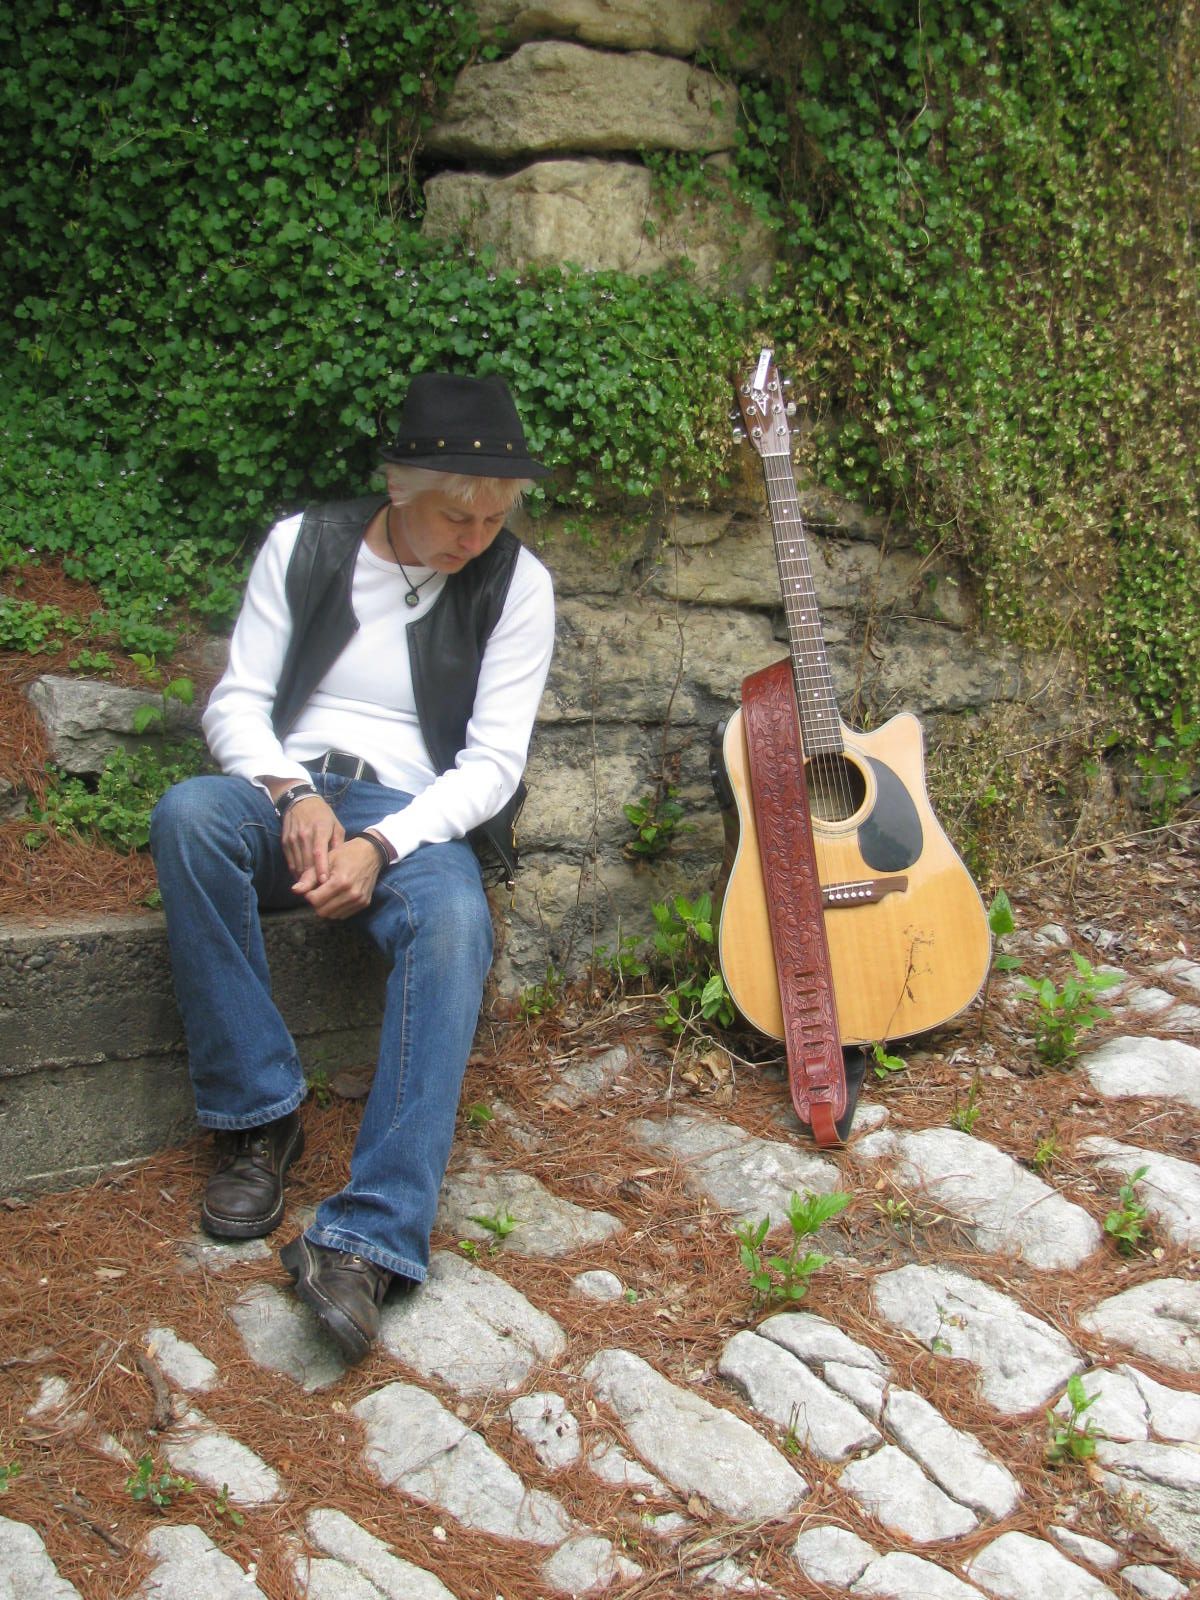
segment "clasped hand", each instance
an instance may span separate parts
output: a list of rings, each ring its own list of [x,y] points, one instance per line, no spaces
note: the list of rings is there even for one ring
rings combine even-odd
[[[333,920],[345,919],[368,907],[380,869],[379,853],[369,841],[358,838],[346,840],[345,830],[328,803],[318,795],[291,806],[284,819],[281,834],[282,849],[289,868],[297,875],[292,885],[293,892],[305,898],[319,916]]]

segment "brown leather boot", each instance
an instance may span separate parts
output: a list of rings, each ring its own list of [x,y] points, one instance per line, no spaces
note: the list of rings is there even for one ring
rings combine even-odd
[[[219,1133],[218,1165],[208,1183],[200,1214],[202,1228],[211,1236],[220,1239],[250,1239],[268,1235],[281,1221],[284,1207],[283,1179],[289,1166],[303,1152],[304,1136],[298,1112],[294,1111],[278,1120],[255,1128]]]
[[[293,1280],[298,1297],[311,1308],[351,1364],[365,1357],[379,1333],[381,1305],[393,1274],[362,1256],[311,1243],[302,1234],[280,1252],[281,1261]]]

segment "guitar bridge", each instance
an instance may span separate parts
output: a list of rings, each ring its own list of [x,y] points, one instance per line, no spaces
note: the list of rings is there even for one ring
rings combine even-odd
[[[909,879],[904,874],[885,877],[839,882],[822,886],[822,903],[825,910],[829,909],[876,903],[891,894],[907,891]]]

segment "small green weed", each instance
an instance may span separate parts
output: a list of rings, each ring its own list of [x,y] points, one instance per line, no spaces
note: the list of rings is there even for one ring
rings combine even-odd
[[[228,1521],[232,1526],[240,1529],[245,1523],[245,1516],[230,1504],[228,1483],[223,1483],[221,1489],[215,1499],[213,1510],[217,1518]]]
[[[893,1225],[903,1225],[912,1221],[912,1205],[905,1197],[888,1196],[873,1202],[874,1209],[880,1214],[883,1219]]]
[[[627,853],[645,859],[656,859],[668,851],[674,838],[682,833],[695,831],[694,825],[683,823],[684,808],[677,798],[677,791],[671,786],[660,792],[643,796],[636,802],[624,803],[623,812],[633,831],[633,837],[624,847]]]
[[[993,938],[997,943],[1005,937],[1015,931],[1016,925],[1010,899],[1002,887],[995,894],[988,910],[988,925]],[[1008,953],[999,951],[993,955],[992,969],[1001,972],[1016,970],[1021,964],[1020,958]]]
[[[518,1220],[505,1206],[490,1215],[471,1215],[469,1219],[487,1232],[490,1236],[487,1245],[488,1253],[495,1253],[518,1225]]]
[[[1182,705],[1176,703],[1170,719],[1170,730],[1158,733],[1151,751],[1137,755],[1135,760],[1143,775],[1142,784],[1143,796],[1158,823],[1167,824],[1195,792],[1200,781],[1200,721],[1186,721]]]
[[[872,1070],[877,1078],[883,1080],[906,1070],[908,1064],[903,1058],[888,1053],[881,1041],[872,1046],[871,1054],[872,1060]]]
[[[1065,1420],[1052,1410],[1046,1411],[1049,1434],[1045,1452],[1047,1461],[1052,1464],[1079,1463],[1089,1460],[1095,1455],[1097,1437],[1101,1437],[1090,1418],[1081,1422],[1097,1397],[1087,1395],[1080,1375],[1070,1377],[1067,1387],[1067,1397],[1070,1408],[1069,1414]]]
[[[93,789],[79,778],[65,776],[52,767],[43,807],[30,806],[34,823],[48,823],[60,831],[97,834],[104,844],[121,851],[142,850],[149,842],[150,816],[155,804],[169,786],[208,768],[207,752],[200,741],[194,740],[160,753],[147,747],[129,751],[119,747],[109,755]],[[35,830],[26,836],[26,844],[35,849],[44,838]]]
[[[621,937],[615,951],[610,951],[606,945],[598,945],[593,949],[592,960],[593,969],[602,969],[608,972],[618,984],[631,982],[648,974],[649,967],[641,952],[641,943],[636,935],[626,935]]]
[[[101,678],[111,673],[115,667],[115,662],[108,652],[100,650],[83,649],[68,661],[67,666],[70,671]]]
[[[561,1002],[564,979],[562,973],[549,963],[545,979],[540,983],[523,987],[518,998],[518,1013],[522,1020],[529,1021],[548,1015],[557,1010]]]
[[[972,1078],[965,1103],[960,1106],[957,1102],[948,1120],[951,1127],[966,1134],[971,1135],[982,1110],[981,1106],[978,1102],[978,1077],[977,1072]]]
[[[764,1254],[764,1246],[771,1227],[769,1214],[756,1223],[746,1220],[733,1230],[739,1243],[739,1259],[747,1273],[755,1304],[794,1303],[806,1294],[810,1277],[829,1261],[828,1256],[805,1248],[805,1241],[825,1223],[842,1212],[851,1202],[851,1196],[843,1192],[801,1195],[793,1191],[788,1202],[788,1220],[791,1230],[791,1242],[782,1253]]]
[[[184,676],[169,679],[158,665],[155,656],[135,651],[130,657],[148,683],[160,690],[161,706],[142,706],[133,715],[133,731],[140,735],[153,731],[165,730],[167,713],[170,702],[174,701],[185,706],[194,704],[195,688],[192,678]]]
[[[1056,1131],[1052,1130],[1049,1134],[1042,1136],[1036,1144],[1032,1159],[1032,1166],[1040,1174],[1048,1173],[1061,1152],[1061,1146]]]
[[[307,1084],[316,1105],[323,1110],[332,1103],[332,1094],[329,1073],[324,1067],[314,1067],[307,1072],[306,1077]]]
[[[475,1129],[481,1129],[489,1125],[494,1119],[495,1114],[487,1104],[482,1102],[476,1102],[466,1108],[464,1115],[468,1126]]]
[[[191,1480],[177,1476],[166,1470],[157,1471],[151,1454],[147,1453],[140,1458],[134,1471],[126,1479],[126,1489],[135,1502],[148,1501],[160,1510],[169,1507],[177,1495],[194,1492],[196,1485]]]
[[[656,1020],[659,1027],[680,1034],[702,1022],[728,1029],[736,1019],[733,1002],[712,957],[715,944],[711,897],[704,893],[692,902],[680,894],[671,903],[656,902],[651,909],[655,924],[652,946],[660,968],[669,972],[670,982],[660,993],[666,1009]]]
[[[1119,1250],[1124,1254],[1132,1254],[1138,1247],[1146,1232],[1145,1223],[1148,1213],[1147,1208],[1137,1199],[1135,1191],[1137,1183],[1145,1177],[1149,1169],[1145,1164],[1131,1174],[1118,1190],[1118,1206],[1107,1214],[1104,1224],[1105,1232],[1113,1238]]]
[[[35,602],[2,597],[0,601],[0,649],[36,654],[62,648],[66,639],[76,637],[84,631],[84,624],[77,619],[66,615],[53,605],[38,606]]]
[[[15,1461],[7,1464],[0,1464],[0,1494],[6,1493],[9,1486],[21,1473],[22,1468],[20,1463]]]
[[[1072,951],[1076,972],[1059,990],[1049,978],[1036,980],[1024,975],[1022,980],[1037,1007],[1034,1036],[1036,1052],[1043,1063],[1050,1067],[1059,1067],[1079,1054],[1079,1036],[1112,1013],[1096,1003],[1096,995],[1120,981],[1117,974],[1097,972],[1085,958]]]

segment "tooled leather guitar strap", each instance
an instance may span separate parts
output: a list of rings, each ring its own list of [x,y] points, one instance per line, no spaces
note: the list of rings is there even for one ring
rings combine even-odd
[[[784,660],[743,680],[742,711],[749,756],[751,786],[784,1024],[790,1091],[797,1116],[810,1127],[818,1147],[841,1144],[836,1125],[847,1107],[847,1087],[812,830],[790,661]]]

